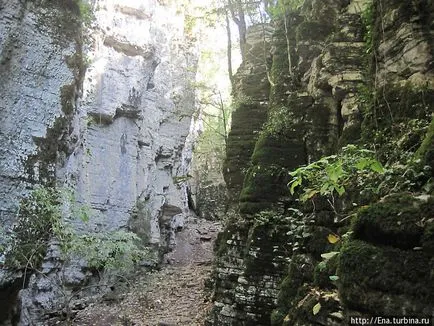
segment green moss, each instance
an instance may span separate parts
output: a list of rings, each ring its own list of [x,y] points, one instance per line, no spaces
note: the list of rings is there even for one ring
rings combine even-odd
[[[376,304],[382,303],[384,307],[399,306],[402,302],[402,296],[407,300],[420,302],[426,304],[434,301],[434,284],[431,279],[432,267],[433,269],[431,256],[423,252],[407,251],[389,247],[378,247],[359,240],[352,240],[345,244],[341,251],[338,268],[340,294],[343,301],[349,308],[378,313],[382,310],[372,302],[372,296],[377,296]],[[389,310],[389,314],[394,312]]]
[[[305,162],[305,151],[303,142],[298,139],[287,139],[287,135],[277,136],[266,134],[262,134],[256,144],[252,157],[252,163],[263,166],[279,166],[288,168],[290,170],[297,167]]]
[[[270,92],[270,106],[272,107],[283,104],[287,96],[286,93],[289,89],[293,88],[294,84],[295,76],[289,76],[289,65],[287,49],[288,47],[283,20],[279,20],[276,25],[276,28],[273,37],[273,45],[275,49],[273,56],[273,60],[270,72],[272,82],[273,81]],[[290,33],[289,35],[290,48],[295,49],[295,33]],[[290,54],[293,67],[298,59],[294,50]],[[297,21],[296,15],[291,15],[287,20]]]
[[[271,317],[271,325],[274,326],[281,326],[283,322],[286,315],[287,314],[283,312],[278,309],[276,309],[272,312]]]
[[[434,90],[414,86],[410,84],[403,86],[398,86],[388,85],[381,89],[376,90],[373,101],[370,102],[368,107],[364,109],[364,119],[362,127],[362,140],[368,144],[377,144],[377,154],[385,160],[396,160],[405,153],[414,152],[419,148],[425,136],[425,127],[428,126],[432,119],[431,115],[434,110]]]
[[[285,185],[286,175],[280,173],[281,170],[265,166],[254,166],[248,170],[240,196],[240,211],[243,213],[256,213],[263,209],[271,207],[272,203],[274,203],[279,196],[284,195],[287,191]]]
[[[432,200],[427,203],[415,199],[407,194],[400,193],[388,197],[383,201],[372,205],[359,211],[357,217],[354,221],[353,229],[355,238],[371,242],[377,244],[391,245],[398,248],[406,249],[410,249],[421,245],[421,239],[423,232],[422,221],[430,216],[434,214],[433,208],[434,206]]]
[[[237,107],[232,116],[232,126],[228,138],[226,152],[226,158],[223,165],[224,178],[233,198],[238,198],[240,192],[244,181],[244,170],[247,166],[254,149],[256,141],[258,137],[258,133],[266,119],[266,108],[258,103],[248,103],[240,102]]]
[[[303,284],[313,282],[313,274],[314,266],[312,261],[307,255],[295,255],[292,259],[287,276],[285,277],[280,285],[280,289],[277,300],[278,307],[281,312],[287,312],[294,306],[296,302],[306,295],[306,289]]]

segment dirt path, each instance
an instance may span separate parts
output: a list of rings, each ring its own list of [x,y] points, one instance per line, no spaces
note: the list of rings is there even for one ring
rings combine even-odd
[[[213,242],[220,228],[220,224],[203,220],[192,218],[183,230],[177,234],[177,245],[176,250],[167,255],[166,259],[168,263],[160,270],[140,276],[134,283],[133,287],[128,292],[122,294],[112,302],[105,302],[93,305],[78,313],[73,324],[79,326],[133,326],[196,326],[203,325],[206,314],[211,305],[205,291],[205,282],[211,271]]]

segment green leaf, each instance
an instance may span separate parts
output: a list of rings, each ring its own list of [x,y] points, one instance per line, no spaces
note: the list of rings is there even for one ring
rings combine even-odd
[[[336,251],[333,251],[331,252],[321,254],[321,257],[324,259],[328,260],[332,258],[338,254],[340,253]]]
[[[314,196],[318,193],[318,190],[314,189],[306,189],[305,192],[304,196],[308,199],[312,198]]]
[[[342,196],[345,192],[345,188],[343,186],[335,185],[334,188],[339,195],[340,196]]]
[[[366,158],[361,158],[355,165],[355,166],[358,170],[362,170],[366,168],[370,163],[370,162],[371,161]]]
[[[339,178],[337,170],[335,166],[328,166],[326,169],[328,178],[333,182],[337,182],[338,178]]]
[[[339,278],[340,277],[336,275],[333,275],[329,276],[329,279],[332,281],[337,281]]]
[[[293,195],[295,191],[295,188],[300,185],[301,185],[302,180],[301,177],[295,177],[291,184],[290,191],[291,195]]]
[[[373,171],[379,173],[384,173],[385,170],[381,163],[377,161],[375,161],[371,163],[370,168]]]
[[[313,315],[317,315],[320,312],[321,308],[321,304],[318,302],[312,309]]]
[[[327,266],[325,261],[323,261],[319,263],[318,266],[319,270],[321,271],[325,270]]]

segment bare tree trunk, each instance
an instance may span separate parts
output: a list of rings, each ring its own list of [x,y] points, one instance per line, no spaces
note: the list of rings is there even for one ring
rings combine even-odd
[[[227,123],[226,111],[225,108],[221,93],[219,90],[219,94],[220,108],[222,112],[223,125],[225,146],[227,147],[228,136]]]
[[[227,10],[225,10],[226,27],[227,37],[227,57],[228,69],[228,73],[232,88],[234,87],[233,69],[232,64],[232,41],[231,34],[230,23]]]
[[[275,84],[272,79],[272,78],[267,62],[267,54],[266,37],[265,24],[265,20],[263,16],[262,12],[260,12],[260,16],[262,29],[263,43],[263,56],[265,68],[268,81],[271,86],[275,86]]]
[[[244,59],[246,54],[245,51],[246,39],[247,27],[245,19],[245,14],[243,6],[241,0],[235,0],[235,5],[233,1],[234,0],[228,0],[228,7],[231,14],[233,20],[236,24],[238,28],[239,34],[239,38],[240,48],[242,59]]]
[[[284,15],[284,20],[285,34],[287,47],[288,63],[288,70],[291,77],[293,74],[292,66],[291,53],[289,37],[289,31],[287,17],[287,13],[286,8],[285,6]]]

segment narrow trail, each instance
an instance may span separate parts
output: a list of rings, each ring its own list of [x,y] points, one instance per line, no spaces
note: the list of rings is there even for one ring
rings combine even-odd
[[[108,299],[101,303],[91,305],[78,313],[74,321],[74,325],[87,326],[194,326],[203,325],[211,304],[205,290],[205,282],[210,275],[213,256],[213,243],[220,228],[219,223],[194,218],[190,218],[184,229],[177,234],[177,248],[166,256],[167,263],[160,270],[143,274],[135,280],[128,292],[119,294],[116,298]]]

